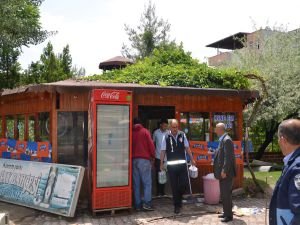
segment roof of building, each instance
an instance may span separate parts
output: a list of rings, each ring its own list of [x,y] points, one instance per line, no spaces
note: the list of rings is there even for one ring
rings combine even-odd
[[[60,81],[51,83],[45,83],[41,84],[31,85],[20,87],[13,89],[4,89],[0,96],[4,96],[29,92],[57,92],[61,93],[66,92],[81,92],[86,91],[97,88],[106,89],[122,89],[134,91],[134,93],[141,93],[154,92],[158,94],[179,94],[190,95],[223,96],[239,96],[246,103],[252,102],[259,97],[258,91],[248,90],[225,89],[213,88],[199,88],[185,87],[169,86],[149,85],[145,85],[130,83],[110,83],[98,81],[94,81],[80,80],[69,79],[69,80]]]
[[[100,62],[99,67],[99,69],[107,70],[112,69],[114,69],[119,67],[123,67],[127,65],[128,64],[132,64],[133,62],[133,61],[127,58],[121,56],[117,56],[102,62]]]
[[[244,47],[243,42],[242,40],[246,38],[249,33],[243,32],[239,32],[235,34],[227,37],[215,42],[208,45],[206,45],[206,47],[210,47],[217,48],[233,50],[236,49],[240,49]]]

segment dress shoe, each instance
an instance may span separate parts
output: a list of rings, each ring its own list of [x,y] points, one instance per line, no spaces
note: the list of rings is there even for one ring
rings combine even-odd
[[[175,214],[179,214],[180,212],[180,208],[179,207],[175,207],[174,212]]]
[[[220,221],[226,223],[233,220],[233,217],[225,217]]]
[[[218,218],[225,218],[225,215],[224,214],[220,214],[219,216],[218,214]]]

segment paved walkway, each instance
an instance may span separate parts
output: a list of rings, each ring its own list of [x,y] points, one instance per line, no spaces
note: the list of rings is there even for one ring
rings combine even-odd
[[[153,202],[156,210],[151,212],[136,212],[133,210],[132,212],[124,211],[116,212],[115,216],[97,214],[96,216],[92,216],[88,210],[84,209],[78,209],[75,218],[66,218],[59,216],[11,204],[0,202],[0,211],[9,212],[10,225],[37,225],[41,224],[48,225],[141,225],[145,224],[162,225],[192,224],[207,225],[214,225],[223,224],[217,216],[216,212],[221,210],[220,205],[214,206],[206,205],[202,203],[190,204],[184,204],[181,215],[174,216],[172,203],[171,199],[166,198],[162,199],[154,199]],[[234,216],[234,220],[227,224],[244,225],[265,225],[265,214],[266,200],[263,198],[239,198],[234,198],[234,204],[239,208],[249,208],[253,211],[261,211],[256,214],[248,216]]]

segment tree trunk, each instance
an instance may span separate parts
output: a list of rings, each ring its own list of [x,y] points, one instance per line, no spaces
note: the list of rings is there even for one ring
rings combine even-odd
[[[273,138],[278,128],[279,124],[278,122],[272,121],[271,127],[265,131],[265,139],[263,143],[260,146],[254,158],[258,160],[260,160],[262,157],[265,151],[268,146],[273,140]]]
[[[270,129],[266,130],[265,140],[264,141],[259,148],[254,158],[258,160],[261,159],[265,151],[268,146],[272,141],[274,136],[278,129],[278,127],[280,123],[278,122],[272,121]],[[288,115],[288,116],[283,119],[285,120],[293,118],[298,115],[298,108],[297,111]]]

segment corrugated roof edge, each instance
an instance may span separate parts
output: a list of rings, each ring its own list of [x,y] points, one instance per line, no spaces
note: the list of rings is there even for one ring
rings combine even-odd
[[[251,103],[255,99],[259,98],[259,94],[258,91],[248,90],[227,89],[213,88],[201,88],[187,87],[169,86],[149,85],[145,85],[130,83],[111,83],[95,81],[69,79],[69,80],[60,81],[56,82],[39,84],[31,85],[24,86],[13,89],[6,89],[0,94],[3,96],[14,94],[29,92],[42,92],[44,91],[51,92],[55,91],[62,92],[64,87],[69,90],[76,88],[76,89],[81,88],[87,89],[100,88],[109,89],[107,88],[120,89],[133,90],[139,93],[146,92],[152,90],[163,93],[165,92],[172,93],[172,92],[190,94],[199,94],[216,95],[235,96],[239,95],[245,100],[250,100]]]

